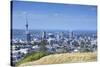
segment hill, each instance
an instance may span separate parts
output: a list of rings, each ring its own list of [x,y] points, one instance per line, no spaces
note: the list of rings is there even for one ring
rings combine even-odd
[[[86,53],[66,53],[58,54],[54,54],[46,56],[43,57],[38,60],[34,61],[21,64],[20,66],[27,66],[34,65],[47,64],[54,64],[67,63],[81,62],[87,62],[96,61],[97,59],[97,53],[95,52],[86,52],[88,53],[84,52]]]

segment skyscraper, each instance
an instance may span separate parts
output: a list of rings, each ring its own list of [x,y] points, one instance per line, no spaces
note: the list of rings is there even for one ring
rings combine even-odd
[[[75,32],[71,31],[69,33],[69,39],[73,39],[74,37],[74,33]]]
[[[44,31],[42,35],[42,39],[45,40],[46,40],[46,32]]]

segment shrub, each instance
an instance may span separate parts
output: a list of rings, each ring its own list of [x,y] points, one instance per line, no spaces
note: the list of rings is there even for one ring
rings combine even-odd
[[[21,60],[16,63],[16,67],[17,66],[23,63],[28,62],[34,61],[39,59],[44,56],[48,55],[48,53],[47,52],[39,51],[37,52],[33,52],[24,56]]]

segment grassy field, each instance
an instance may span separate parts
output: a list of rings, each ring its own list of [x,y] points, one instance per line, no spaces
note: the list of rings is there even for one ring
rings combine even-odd
[[[25,66],[36,65],[40,64],[38,65],[43,64],[55,64],[68,63],[81,62],[87,62],[96,61],[97,59],[97,53],[95,52],[91,53],[93,52],[88,52],[86,53],[68,53],[56,54],[50,55],[43,57],[38,60],[30,62],[25,63],[20,65],[21,66]]]
[[[17,65],[15,66],[19,66],[21,64],[28,62],[34,61],[40,59],[40,58],[45,56],[49,54],[47,52],[39,51],[38,52],[34,52],[30,54],[25,55],[24,58],[23,58],[15,64]]]

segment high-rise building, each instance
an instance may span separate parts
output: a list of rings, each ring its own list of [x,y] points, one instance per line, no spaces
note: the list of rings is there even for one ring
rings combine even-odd
[[[63,40],[64,40],[64,32],[61,32],[60,35],[60,39]]]
[[[60,40],[60,36],[58,32],[56,35],[57,42],[58,41]]]
[[[69,39],[73,39],[74,37],[74,33],[75,32],[71,31],[69,33]]]
[[[46,40],[46,32],[44,31],[42,35],[42,39],[45,40]]]

